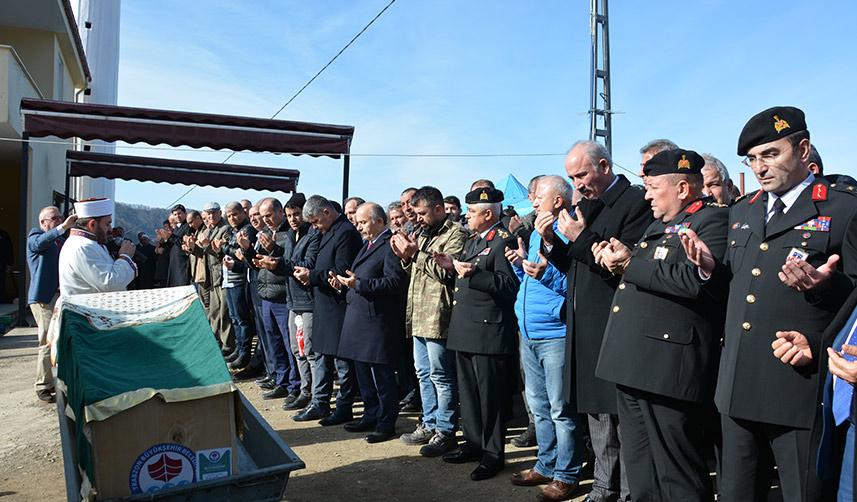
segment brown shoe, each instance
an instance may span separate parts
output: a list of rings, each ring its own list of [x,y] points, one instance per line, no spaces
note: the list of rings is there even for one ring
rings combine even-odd
[[[551,478],[543,476],[533,469],[517,472],[511,475],[510,480],[512,484],[519,486],[532,486],[545,485],[551,483]]]
[[[576,484],[568,484],[554,479],[538,496],[537,500],[549,502],[570,500],[575,492],[577,491],[578,485]]]

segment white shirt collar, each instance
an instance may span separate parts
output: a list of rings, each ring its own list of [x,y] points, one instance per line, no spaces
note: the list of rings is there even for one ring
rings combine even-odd
[[[369,244],[374,246],[375,242],[382,236],[386,233],[391,231],[389,230],[391,229],[387,228],[385,230],[380,233],[374,238],[370,241],[369,240]]]
[[[618,182],[619,178],[619,176],[615,174],[613,180],[604,192],[606,193],[608,191]]]
[[[774,202],[778,199],[782,199],[782,201],[785,205],[783,212],[787,213],[790,208],[795,202],[801,193],[814,182],[815,178],[814,174],[810,172],[804,181],[794,187],[781,196],[776,195],[772,192],[768,193],[767,204],[767,216],[766,221],[771,217],[774,211],[773,206]]]
[[[488,229],[480,233],[480,238],[484,239],[489,232],[494,228],[500,224],[500,221],[499,221],[493,225]]]

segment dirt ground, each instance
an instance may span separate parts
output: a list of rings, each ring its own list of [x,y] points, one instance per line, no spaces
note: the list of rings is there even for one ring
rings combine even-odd
[[[314,422],[297,424],[279,406],[281,402],[264,401],[252,381],[237,384],[272,426],[307,465],[306,469],[294,472],[287,487],[285,500],[294,502],[323,500],[470,501],[519,501],[535,500],[539,489],[515,487],[507,479],[516,470],[532,467],[535,448],[522,449],[507,445],[507,467],[503,473],[491,480],[473,483],[468,477],[475,464],[461,466],[445,464],[439,459],[429,459],[419,456],[417,449],[395,440],[375,445],[367,445],[360,434],[351,434],[338,427],[320,427]],[[36,400],[32,383],[34,377],[36,346],[35,329],[18,329],[0,337],[0,378],[3,388],[0,398],[0,500],[57,501],[66,498],[56,408]],[[405,414],[398,420],[397,433],[411,432],[417,420],[417,414]],[[522,428],[510,428],[509,438],[519,434]],[[583,483],[579,500],[584,498],[588,480]]]

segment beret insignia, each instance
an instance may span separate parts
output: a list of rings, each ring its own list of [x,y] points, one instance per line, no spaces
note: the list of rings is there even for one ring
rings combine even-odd
[[[779,133],[785,129],[790,128],[790,127],[789,123],[785,120],[784,119],[780,119],[777,115],[774,115],[774,128],[778,134]]]

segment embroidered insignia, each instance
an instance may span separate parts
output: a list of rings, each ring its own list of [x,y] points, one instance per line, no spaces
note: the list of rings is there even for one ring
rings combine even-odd
[[[774,115],[774,128],[778,134],[779,133],[785,129],[790,128],[790,126],[786,120],[782,119],[781,119],[776,115]]]
[[[486,241],[488,241],[490,242],[495,236],[497,232],[496,229],[493,229],[489,231],[489,232],[486,236]]]
[[[491,249],[490,247],[482,250],[477,256],[485,256],[491,253]]]
[[[685,229],[689,229],[691,224],[690,222],[682,222],[682,223],[670,226],[665,228],[664,233],[668,234],[677,233],[681,233],[681,231]]]
[[[812,193],[812,201],[823,201],[827,200],[827,186],[821,183],[817,183],[819,184],[814,185]]]
[[[691,214],[693,214],[703,207],[703,205],[704,205],[702,200],[697,200],[686,209],[686,213]]]
[[[763,192],[761,189],[757,191],[748,202],[750,203],[748,204],[753,204],[761,195]]]
[[[802,234],[802,238],[807,239],[811,238],[812,234],[810,232],[806,232]]]
[[[488,194],[487,193],[483,191],[480,195],[480,200],[486,200],[486,202],[489,198]]]
[[[678,169],[690,169],[691,165],[690,160],[686,159],[686,155],[683,154],[681,159],[678,162],[678,166],[677,164]]]
[[[819,216],[818,218],[812,219],[800,225],[794,227],[795,230],[805,230],[812,231],[829,232],[830,228],[831,216]]]

